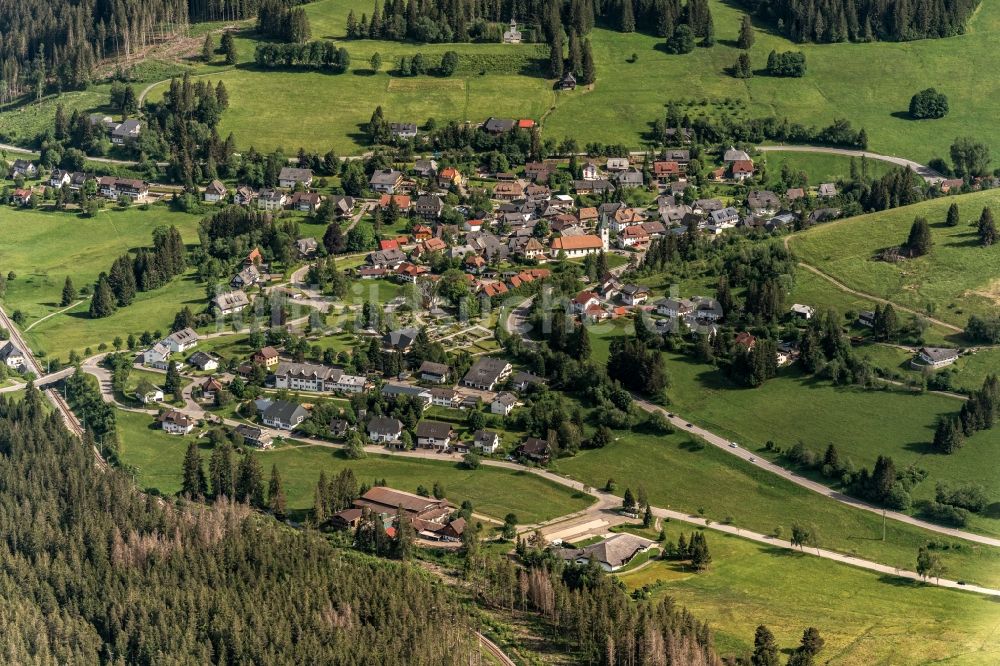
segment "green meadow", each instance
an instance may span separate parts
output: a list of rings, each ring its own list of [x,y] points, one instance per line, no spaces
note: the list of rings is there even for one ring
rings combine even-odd
[[[71,350],[82,352],[86,346],[95,347],[102,342],[110,344],[115,337],[156,329],[167,330],[177,310],[184,305],[197,309],[204,305],[204,288],[195,282],[192,273],[181,276],[159,290],[139,294],[131,305],[106,318],[94,320],[88,317],[89,301],[85,300],[64,312],[59,303],[65,279],[68,275],[77,289],[92,285],[100,272],[109,270],[114,258],[132,249],[151,245],[152,230],[161,225],[176,225],[187,243],[197,243],[198,216],[174,212],[161,205],[147,210],[102,210],[96,218],[86,219],[73,214],[0,208],[0,232],[5,241],[0,246],[0,264],[5,272],[13,271],[17,276],[9,282],[2,302],[9,312],[20,310],[25,316],[26,337],[33,349],[64,360]]]
[[[1000,620],[1000,609],[994,600],[886,576],[708,531],[706,537],[713,558],[710,570],[696,575],[681,563],[659,560],[619,577],[631,589],[653,586],[653,597],[669,596],[697,616],[709,621],[721,654],[736,655],[752,652],[754,631],[762,622],[770,628],[783,652],[796,647],[806,626],[818,628],[826,644],[817,657],[817,664],[890,664],[904,666],[931,663],[966,664],[995,664],[1000,658],[1000,645],[995,640],[996,625]],[[674,543],[681,532],[691,534],[687,525],[667,524],[667,537]]]
[[[571,491],[527,472],[485,467],[472,471],[461,469],[454,463],[373,455],[361,460],[347,460],[336,450],[325,447],[289,443],[268,451],[256,452],[267,479],[272,465],[277,465],[283,479],[290,509],[303,511],[312,508],[315,485],[321,471],[329,477],[346,467],[352,468],[359,482],[371,485],[375,479],[384,479],[389,486],[412,492],[421,484],[430,490],[436,480],[444,486],[448,499],[457,505],[467,499],[473,502],[476,511],[501,520],[509,512],[515,513],[522,524],[539,522],[585,508],[593,501],[589,496]],[[119,410],[117,414],[121,441],[120,458],[124,464],[135,468],[137,484],[142,488],[155,489],[164,494],[174,494],[180,490],[183,457],[191,438],[166,434],[153,427],[152,416]],[[211,451],[206,439],[200,444],[206,465]]]
[[[710,1],[718,44],[683,55],[668,55],[656,36],[595,28],[591,37],[599,77],[595,86],[566,93],[552,91],[552,83],[528,68],[546,55],[536,45],[470,44],[427,45],[366,40],[344,41],[347,10],[370,13],[373,5],[365,0],[321,0],[307,5],[314,39],[343,40],[352,57],[351,71],[341,75],[256,69],[252,63],[255,38],[248,29],[237,39],[241,61],[233,68],[218,62],[194,67],[194,72],[225,80],[232,104],[222,120],[222,134],[232,130],[240,146],[330,149],[349,154],[364,146],[361,127],[380,103],[390,119],[422,123],[428,118],[479,121],[490,115],[529,117],[541,121],[546,136],[642,146],[650,123],[663,114],[668,100],[692,101],[691,116],[724,112],[732,105],[712,106],[737,101],[743,116],[777,115],[807,125],[822,125],[840,117],[868,130],[872,150],[923,160],[946,155],[955,136],[971,134],[997,146],[1000,134],[996,124],[1000,81],[967,64],[990,60],[1000,29],[1000,7],[985,2],[974,16],[965,35],[947,39],[896,43],[844,44],[794,44],[759,24],[751,56],[754,68],[762,68],[770,50],[803,50],[809,69],[802,79],[782,79],[759,75],[745,81],[726,74],[739,52],[734,45],[743,10],[720,0]],[[421,52],[432,59],[452,48],[463,56],[459,72],[449,80],[434,77],[398,78],[386,72],[402,56]],[[911,95],[931,85],[948,94],[951,111],[943,120],[913,121],[904,117]],[[367,62],[375,51],[383,57],[383,72],[370,73]],[[830,174],[829,167],[818,163],[809,169],[819,178]]]
[[[984,207],[990,207],[1000,214],[1000,191],[984,191],[970,194],[932,200],[909,206],[820,225],[789,238],[789,245],[800,258],[853,289],[887,299],[964,328],[970,314],[996,315],[1000,304],[1000,247],[979,247],[975,223]],[[923,216],[929,221],[934,245],[930,253],[923,257],[892,263],[874,260],[879,250],[905,243],[913,219]],[[951,203],[959,205],[960,223],[955,227],[944,226],[946,212]]]

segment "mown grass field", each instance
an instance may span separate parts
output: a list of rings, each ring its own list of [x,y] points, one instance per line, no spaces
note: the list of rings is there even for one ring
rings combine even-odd
[[[162,206],[155,206],[149,210],[102,210],[96,218],[85,219],[69,213],[40,212],[0,208],[0,232],[5,242],[0,245],[0,259],[4,272],[14,271],[17,277],[9,282],[2,302],[8,311],[21,310],[25,317],[26,337],[33,348],[65,360],[70,350],[81,352],[88,346],[96,348],[100,342],[110,343],[116,337],[156,329],[167,330],[175,312],[186,304],[196,310],[204,305],[204,288],[196,283],[191,275],[181,276],[157,291],[138,294],[133,304],[104,319],[93,320],[88,317],[89,302],[85,300],[74,307],[42,321],[37,320],[64,309],[59,305],[65,277],[69,276],[77,289],[92,285],[100,272],[108,270],[116,257],[138,247],[152,245],[152,230],[161,225],[176,225],[187,243],[197,243],[198,216],[173,212]]]
[[[222,133],[233,131],[240,146],[330,149],[352,154],[364,145],[359,131],[379,103],[390,119],[422,122],[428,118],[480,121],[491,114],[541,119],[546,136],[640,146],[651,122],[662,115],[669,100],[739,101],[747,116],[779,115],[806,125],[827,124],[838,117],[868,129],[872,150],[923,160],[946,155],[955,136],[970,134],[1000,146],[1000,130],[993,121],[1000,109],[1000,80],[967,63],[988,61],[1000,32],[1000,6],[985,2],[973,18],[965,35],[943,40],[862,44],[794,44],[759,24],[751,54],[754,68],[762,68],[770,50],[803,50],[809,70],[802,79],[778,79],[759,75],[745,81],[726,74],[739,52],[734,45],[743,11],[721,0],[711,0],[717,45],[680,56],[664,53],[659,37],[596,29],[591,36],[598,74],[596,86],[567,93],[554,93],[550,81],[514,70],[481,72],[482,59],[509,56],[538,58],[536,46],[491,44],[424,45],[365,40],[344,42],[352,57],[352,71],[338,76],[304,72],[258,71],[248,65],[253,56],[254,38],[248,31],[239,40],[240,64],[229,69],[220,62],[197,66],[194,71],[225,79],[232,103],[222,122]],[[384,71],[401,56],[420,52],[433,58],[452,48],[471,62],[451,79],[391,77]],[[322,0],[307,5],[314,39],[344,39],[347,11],[371,14],[372,3],[362,0]],[[948,94],[951,112],[942,120],[912,121],[904,117],[911,95],[931,85]],[[367,61],[376,50],[383,56],[383,73],[369,75]]]
[[[836,445],[842,458],[849,458],[857,466],[871,466],[879,454],[890,455],[900,470],[913,462],[930,473],[928,479],[917,486],[912,493],[915,500],[932,499],[937,481],[982,483],[994,501],[982,516],[974,516],[969,528],[991,534],[1000,534],[1000,480],[995,473],[995,462],[1000,459],[1000,429],[982,431],[967,440],[966,446],[951,456],[938,454],[932,451],[933,429],[939,414],[956,413],[962,404],[956,399],[934,394],[912,394],[901,390],[871,391],[850,387],[834,387],[828,382],[802,376],[792,367],[756,390],[734,386],[719,370],[676,354],[666,354],[671,381],[671,409],[716,433],[739,442],[745,448],[759,450],[769,440],[786,449],[799,442],[821,454],[830,442]],[[593,336],[595,355],[601,358],[607,353],[607,338]]]
[[[848,178],[851,172],[851,163],[853,159],[858,173],[871,178],[879,177],[891,169],[892,165],[884,161],[868,160],[863,173],[861,159],[836,154],[769,151],[762,153],[762,160],[765,166],[769,183],[778,188],[782,169],[786,164],[793,174],[806,173],[808,186],[815,187],[822,183],[833,182]],[[778,189],[779,194],[783,194],[783,190]]]
[[[660,560],[620,577],[631,590],[662,581],[653,594],[672,597],[698,617],[709,621],[721,654],[743,654],[752,651],[754,630],[761,623],[768,625],[783,651],[797,646],[806,626],[816,626],[827,643],[817,657],[817,663],[913,665],[931,663],[967,664],[992,664],[1000,661],[1000,645],[995,640],[996,625],[1000,620],[1000,609],[994,601],[974,595],[921,585],[708,531],[706,536],[713,560],[710,570],[696,575],[679,564]],[[668,537],[675,543],[681,531],[691,534],[686,525],[667,524]]]
[[[514,512],[523,524],[538,522],[581,509],[590,504],[590,497],[575,493],[528,473],[484,467],[474,471],[462,470],[455,463],[420,460],[406,460],[389,456],[373,456],[355,461],[345,459],[336,450],[317,446],[288,445],[257,453],[267,480],[272,465],[277,465],[282,475],[290,509],[305,510],[312,508],[315,485],[322,470],[329,477],[345,467],[351,467],[360,483],[372,484],[375,479],[385,479],[388,485],[413,493],[420,484],[430,489],[436,480],[441,482],[450,501],[459,504],[466,499],[473,502],[476,511],[502,520],[508,512]],[[171,436],[151,427],[152,416],[118,410],[121,445],[120,457],[125,464],[137,468],[136,481],[141,488],[155,489],[164,494],[176,493],[180,489],[182,460],[191,437]],[[202,443],[202,455],[207,465],[211,450],[206,438]]]
[[[821,546],[903,568],[913,569],[918,548],[936,536],[929,532],[892,521],[887,524],[886,541],[881,541],[882,519],[876,514],[847,507],[778,477],[712,446],[695,443],[680,433],[662,437],[628,432],[603,449],[581,451],[578,455],[557,461],[557,470],[596,487],[603,487],[610,476],[615,479],[618,494],[623,494],[626,487],[645,487],[653,504],[695,514],[704,509],[704,516],[720,523],[730,518],[734,524],[768,535],[779,525],[787,537],[794,522],[816,525]],[[950,575],[1000,586],[1000,550],[964,544],[961,549],[941,552]],[[691,421],[701,422],[695,413]]]
[[[1000,213],[1000,192],[985,191],[954,197],[947,197],[888,211],[851,218],[818,226],[790,238],[789,245],[803,261],[815,266],[851,288],[896,302],[964,328],[971,313],[995,315],[1000,307],[1000,247],[979,247],[975,224],[983,208],[988,206]],[[912,221],[919,216],[927,218],[930,223],[934,245],[929,255],[893,264],[872,259],[880,249],[905,243]],[[950,203],[958,203],[961,222],[956,228],[943,225]]]

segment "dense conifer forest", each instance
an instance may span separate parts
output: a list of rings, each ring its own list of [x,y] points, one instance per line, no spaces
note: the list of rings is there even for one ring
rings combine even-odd
[[[443,586],[412,568],[332,548],[314,534],[285,529],[242,506],[225,501],[191,510],[136,492],[128,475],[96,468],[92,451],[67,433],[55,412],[46,413],[43,395],[31,388],[19,403],[0,396],[0,524],[5,537],[0,549],[0,613],[4,618],[5,638],[0,645],[0,662],[11,664],[204,664],[217,663],[468,664],[473,638],[467,615]]]
[[[902,41],[953,36],[964,32],[966,23],[979,4],[978,0],[842,0],[742,0],[742,4],[759,17],[774,22],[778,30],[794,41],[827,43],[849,41]]]

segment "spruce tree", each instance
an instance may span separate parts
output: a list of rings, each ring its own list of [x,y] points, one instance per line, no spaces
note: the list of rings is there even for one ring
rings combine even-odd
[[[247,503],[256,508],[264,508],[264,493],[261,468],[255,455],[248,453],[241,458],[237,468],[237,473],[235,485],[236,497],[238,501]]]
[[[634,9],[632,4],[633,0],[621,0],[620,18],[619,25],[620,31],[624,33],[630,33],[635,31],[636,25],[634,13]]]
[[[268,508],[278,520],[284,520],[287,514],[287,502],[285,493],[279,471],[276,465],[272,465],[271,475],[268,487]]]
[[[779,649],[772,632],[765,625],[761,625],[756,628],[754,639],[754,648],[750,662],[751,666],[779,666],[780,660]]]
[[[744,15],[742,19],[737,44],[738,48],[744,50],[749,50],[754,43],[755,37],[751,20],[748,15]]]
[[[89,316],[92,318],[101,318],[109,316],[115,312],[116,308],[115,299],[109,284],[107,274],[102,272],[99,277],[95,285],[94,293],[90,303]]]
[[[989,246],[994,244],[997,240],[997,229],[991,209],[986,206],[982,212],[977,226],[980,244],[984,246]]]
[[[65,280],[60,303],[61,307],[67,307],[72,303],[76,296],[76,291],[70,277],[68,275]]]
[[[703,37],[701,45],[705,47],[712,47],[715,43],[714,22],[711,14],[707,7],[706,9],[707,14],[705,18],[705,24],[703,30]]]
[[[235,65],[237,61],[237,54],[234,39],[230,31],[225,31],[221,39],[221,45],[222,51],[225,57],[225,61],[227,65]]]
[[[211,61],[213,50],[213,42],[211,32],[205,34],[205,39],[203,43],[201,58],[206,63]]]
[[[928,222],[924,217],[916,217],[912,225],[906,245],[911,256],[919,257],[929,254],[932,244],[931,234]]]
[[[550,45],[549,68],[550,78],[561,79],[564,71],[563,52],[561,38],[557,35],[552,41]]]
[[[590,40],[586,39],[583,44],[582,55],[582,75],[578,82],[582,85],[589,85],[594,83],[596,79],[596,70]]]
[[[210,458],[209,467],[212,494],[217,498],[225,496],[226,497],[233,498],[234,482],[234,472],[232,460],[232,447],[228,441],[223,441],[215,447]]]
[[[207,492],[207,482],[206,477],[197,443],[193,441],[188,445],[183,464],[182,486],[181,493],[192,498],[203,497]]]
[[[943,416],[939,418],[935,432],[933,444],[935,450],[941,453],[948,454],[953,453],[961,448],[964,438],[964,434],[955,419],[949,416]]]
[[[959,223],[959,209],[957,203],[952,203],[949,207],[947,214],[946,224],[951,227],[957,227]]]

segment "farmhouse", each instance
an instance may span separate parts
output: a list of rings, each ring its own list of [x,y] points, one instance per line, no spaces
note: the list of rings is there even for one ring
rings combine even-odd
[[[959,356],[959,352],[955,349],[932,347],[922,347],[919,351],[916,357],[911,363],[913,367],[918,369],[924,367],[940,368],[951,364],[958,360]]]
[[[611,572],[619,570],[630,562],[636,555],[646,552],[655,545],[654,541],[628,533],[620,533],[599,542],[580,549],[563,549],[560,553],[563,559],[580,564],[586,564],[592,559],[598,563],[605,571]]]
[[[246,293],[241,290],[237,290],[218,295],[212,301],[212,308],[219,314],[224,316],[240,312],[251,303]]]
[[[414,526],[421,532],[429,528],[440,530],[447,521],[452,509],[447,501],[418,495],[382,486],[375,486],[353,502],[354,506],[362,510],[367,509],[379,516],[393,516],[401,509]]]

